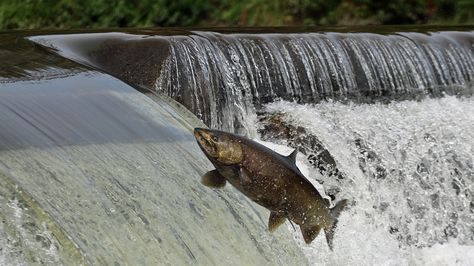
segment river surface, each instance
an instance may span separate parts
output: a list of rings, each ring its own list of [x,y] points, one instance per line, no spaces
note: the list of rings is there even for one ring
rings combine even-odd
[[[152,29],[78,33],[64,32],[28,32],[1,35],[0,57],[7,63],[0,73],[0,181],[3,185],[0,191],[0,240],[0,264],[66,264],[80,261],[86,264],[142,264],[313,265],[473,265],[474,237],[474,32],[467,27],[422,28],[388,27],[376,28],[278,29]],[[328,249],[322,234],[310,245],[304,244],[300,232],[287,223],[273,235],[265,231],[269,213],[228,185],[220,190],[210,190],[199,183],[199,176],[212,168],[193,140],[192,127],[203,125],[246,135],[286,155],[298,148],[297,164],[308,179],[333,202],[347,198],[351,206],[341,215],[332,252]]]

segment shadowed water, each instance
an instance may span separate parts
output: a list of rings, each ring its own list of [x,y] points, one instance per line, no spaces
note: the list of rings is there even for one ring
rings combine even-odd
[[[0,123],[3,127],[0,133],[0,150],[36,147],[53,147],[69,145],[82,145],[115,142],[125,143],[130,142],[163,142],[173,138],[177,140],[189,140],[189,136],[177,135],[174,126],[167,124],[160,124],[147,118],[132,108],[117,96],[125,92],[122,88],[97,88],[98,85],[110,82],[110,78],[91,72],[86,72],[64,79],[58,79],[53,82],[15,82],[2,89],[0,101]],[[81,86],[69,86],[75,83]]]

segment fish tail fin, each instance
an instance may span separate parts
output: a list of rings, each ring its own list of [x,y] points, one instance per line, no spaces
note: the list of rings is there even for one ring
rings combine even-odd
[[[348,201],[345,199],[340,201],[331,209],[330,208],[331,224],[326,228],[324,228],[326,238],[328,245],[331,250],[333,250],[333,240],[336,227],[338,222],[338,218],[343,209],[347,206]]]

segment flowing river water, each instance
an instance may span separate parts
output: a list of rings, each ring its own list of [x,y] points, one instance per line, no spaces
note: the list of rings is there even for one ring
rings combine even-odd
[[[19,77],[10,75],[2,84],[0,103],[2,130],[0,134],[0,168],[5,188],[0,195],[0,213],[5,221],[0,228],[0,244],[8,246],[0,252],[0,262],[15,264],[35,258],[41,262],[84,261],[88,263],[160,263],[241,264],[394,265],[472,265],[474,249],[474,103],[471,96],[474,89],[474,34],[471,29],[413,30],[382,29],[378,34],[348,30],[301,32],[261,29],[256,31],[224,32],[175,30],[167,32],[143,30],[137,32],[40,35],[26,38],[39,44],[45,66],[27,65]],[[190,131],[201,124],[198,118],[208,126],[247,135],[284,154],[299,149],[298,165],[309,179],[333,200],[350,199],[350,208],[341,215],[332,253],[327,247],[322,235],[310,245],[306,245],[289,223],[274,236],[265,231],[268,213],[230,187],[215,191],[199,185],[199,175],[212,168],[196,147]],[[60,78],[42,81],[38,73]],[[40,206],[32,215],[24,205]],[[61,61],[56,53],[77,63]],[[182,107],[164,94],[181,103]]]

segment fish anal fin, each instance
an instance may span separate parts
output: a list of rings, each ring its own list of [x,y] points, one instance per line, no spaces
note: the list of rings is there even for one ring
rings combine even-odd
[[[269,222],[268,223],[268,227],[269,231],[273,233],[279,226],[285,222],[286,218],[283,213],[280,213],[272,211],[270,214]]]
[[[201,177],[201,183],[206,186],[213,188],[221,188],[225,186],[226,182],[226,181],[225,177],[220,174],[217,170],[213,170],[208,172]]]
[[[338,220],[340,213],[344,210],[347,205],[348,201],[345,199],[340,201],[331,209],[330,210],[331,220],[331,224],[329,227],[325,228],[324,229],[327,242],[330,249],[333,250],[333,242],[335,230],[337,226]]]
[[[302,225],[300,226],[304,240],[306,244],[310,244],[318,235],[321,229],[321,226],[317,224],[313,225]]]
[[[296,158],[298,151],[296,148],[292,153],[291,153],[286,157],[289,159],[293,162],[296,163]]]

